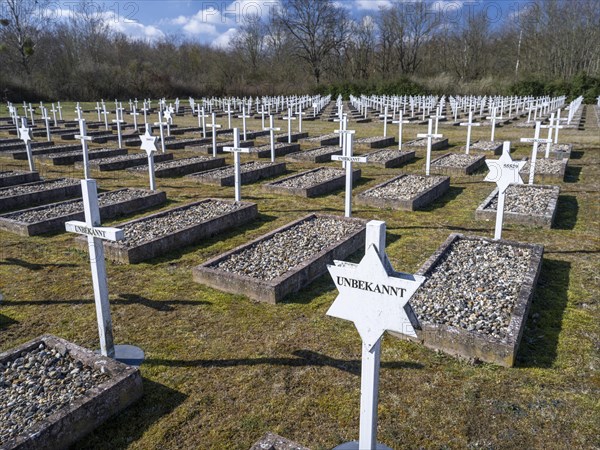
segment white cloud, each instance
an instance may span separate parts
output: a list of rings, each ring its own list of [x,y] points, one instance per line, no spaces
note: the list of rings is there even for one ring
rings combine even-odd
[[[381,7],[388,7],[392,6],[391,0],[355,0],[354,4],[357,9],[362,10],[377,10]]]
[[[237,28],[229,28],[222,34],[212,41],[211,46],[217,48],[226,48],[230,45],[231,40],[237,32]]]
[[[149,41],[154,41],[162,39],[165,35],[160,29],[152,25],[145,25],[136,21],[128,20],[122,21],[108,21],[106,22],[110,29],[116,32],[122,33],[131,39]]]

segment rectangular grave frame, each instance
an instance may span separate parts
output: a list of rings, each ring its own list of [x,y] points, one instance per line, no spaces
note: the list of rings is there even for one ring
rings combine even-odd
[[[81,197],[81,184],[77,181],[69,186],[63,186],[45,190],[6,197],[0,197],[0,211],[4,212],[41,205],[48,203]],[[60,180],[66,180],[66,178],[53,179],[18,185],[21,186],[27,186],[44,184]],[[14,188],[16,186],[10,186],[0,189],[1,190]]]
[[[249,202],[240,202],[242,208],[178,230],[174,232],[131,247],[126,247],[118,242],[104,241],[105,257],[114,262],[125,264],[136,264],[168,253],[186,247],[196,245],[203,240],[233,228],[246,224],[258,217],[258,209],[257,204]],[[128,224],[146,221],[153,218],[163,216],[177,210],[186,209],[196,205],[216,200],[228,203],[235,203],[231,200],[207,198],[200,201],[184,205],[137,219],[115,225],[117,228]],[[79,237],[75,240],[83,247],[87,247],[87,240],[83,237]]]
[[[565,157],[561,161],[561,168],[559,174],[537,172],[537,169],[536,171],[534,179],[537,182],[547,183],[558,182],[563,182],[565,178],[567,167],[570,159]],[[526,181],[529,177],[529,167],[524,171],[520,172],[521,177]],[[553,159],[550,155],[549,159],[557,161],[557,159]],[[529,161],[528,157],[522,159]],[[538,157],[538,162],[543,159]],[[536,166],[536,170],[537,168],[540,166]]]
[[[485,166],[486,155],[469,155],[477,158],[472,163],[465,167],[461,167],[445,165],[436,165],[435,163],[453,154],[451,153],[447,153],[438,157],[437,157],[431,161],[430,169],[431,173],[453,176],[466,176],[471,175],[477,171],[480,168]]]
[[[355,145],[360,146],[366,146],[372,149],[380,149],[391,146],[395,144],[395,136],[389,136],[385,137],[381,136],[372,137],[358,138],[355,141]],[[379,139],[369,142],[363,141],[367,139],[372,139],[376,137]]]
[[[253,240],[215,257],[204,263],[192,269],[193,280],[198,283],[233,294],[243,295],[257,301],[273,304],[280,302],[287,296],[299,291],[327,272],[327,264],[331,264],[333,260],[343,260],[364,247],[367,219],[349,218],[316,213],[312,213]],[[234,254],[239,253],[249,247],[278,233],[286,230],[306,221],[318,217],[331,218],[362,223],[363,227],[341,240],[323,249],[315,255],[276,278],[267,281],[216,269],[211,267]]]
[[[412,150],[411,151],[392,149],[381,149],[374,152],[363,154],[360,156],[367,157],[367,164],[377,166],[383,168],[391,168],[398,167],[409,162],[415,158],[416,151]],[[392,158],[382,162],[380,161],[369,161],[369,156],[379,153],[384,151],[388,151],[397,152],[398,156]]]
[[[180,177],[194,173],[211,170],[225,166],[225,157],[218,157],[179,166],[168,168],[159,168],[155,166],[154,176],[158,178],[167,178]],[[134,168],[125,169],[129,172],[147,177],[148,175],[148,166],[145,164],[145,170],[141,171]],[[189,158],[182,158],[182,160],[190,159],[195,157],[191,157]],[[170,161],[177,161],[176,158]],[[138,168],[143,166],[134,166]]]
[[[446,176],[441,176],[442,180],[417,196],[407,200],[371,197],[363,195],[371,191],[385,186],[393,182],[410,174],[403,173],[361,193],[355,197],[356,203],[361,205],[384,209],[388,208],[392,209],[410,211],[414,211],[431,203],[446,193],[450,187],[450,177]]]
[[[98,162],[94,160],[89,161],[89,168],[99,171],[114,171],[123,170],[128,168],[148,164],[148,159],[147,155],[140,153],[138,158],[134,158],[126,160],[119,160],[111,162]],[[171,153],[156,153],[154,156],[154,161],[155,163],[159,162],[170,161],[174,159],[174,155]],[[75,162],[75,168],[83,169],[83,162]]]
[[[501,239],[496,241],[492,239],[465,235],[453,232],[431,257],[422,265],[417,274],[426,277],[438,264],[455,241],[459,239],[478,240],[482,239],[495,244],[516,246],[530,249],[532,253],[531,260],[512,312],[508,332],[508,338],[503,340],[471,331],[445,325],[439,325],[420,321],[420,329],[416,330],[417,338],[408,338],[404,335],[390,333],[394,336],[418,342],[431,349],[438,350],[451,355],[474,360],[478,360],[511,368],[514,364],[541,268],[544,249],[543,245],[524,243]]]
[[[327,134],[323,135],[310,138],[305,138],[298,140],[302,144],[313,144],[318,142],[320,147],[324,147],[333,146],[339,145],[339,141],[340,139],[339,135],[331,134]],[[307,120],[305,117],[303,120]]]
[[[495,141],[498,145],[492,149],[488,150],[483,149],[477,147],[477,144],[481,142],[490,142],[492,141],[482,140],[478,140],[474,142],[470,145],[470,150],[487,154],[501,155],[503,151],[503,143],[501,142]],[[464,146],[463,149],[465,148]]]
[[[300,151],[300,144],[296,143],[290,143],[275,143],[274,153],[275,157],[281,157],[293,153]],[[257,147],[250,147],[251,149],[250,153],[247,154],[249,157],[258,159],[269,158],[271,157],[271,150],[269,144],[265,144]],[[251,150],[257,148],[261,148],[261,150],[255,151]]]
[[[31,351],[43,343],[50,348],[66,349],[73,358],[88,366],[103,367],[111,375],[111,379],[91,389],[87,394],[55,412],[51,415],[30,428],[24,434],[4,443],[2,448],[8,450],[25,449],[42,449],[67,448],[97,428],[109,418],[121,412],[141,398],[143,391],[142,378],[139,368],[126,365],[53,335],[46,334],[0,354],[0,362],[12,361],[22,353]]]
[[[402,144],[403,146],[414,147],[426,150],[427,148],[427,138],[419,138]],[[436,142],[432,142],[431,151],[443,150],[449,147],[448,138],[443,138]],[[423,143],[421,146],[421,141]]]
[[[278,184],[284,181],[322,170],[324,168],[320,167],[313,169],[297,173],[270,183],[266,183],[262,185],[262,189],[267,192],[274,194],[295,195],[308,198],[316,197],[327,194],[345,187],[346,177],[345,171],[342,168],[340,175],[332,179],[304,188],[300,188],[280,186]],[[361,169],[354,169],[352,176],[353,182],[357,182],[361,176]]]
[[[302,139],[306,138],[310,135],[309,134],[308,132],[292,132],[291,135],[291,141],[293,142],[297,142]],[[275,137],[275,141],[281,143],[288,143],[288,134],[287,132],[285,133],[281,133],[274,136]]]
[[[64,223],[68,221],[75,220],[83,221],[85,219],[83,207],[81,211],[32,223],[6,218],[6,214],[0,215],[0,230],[10,232],[27,237],[50,233],[65,232]],[[135,188],[133,189],[147,191],[149,195],[121,202],[103,206],[99,208],[102,220],[107,221],[112,220],[120,216],[132,214],[160,205],[166,202],[166,193],[162,191],[151,191],[143,189]],[[58,202],[18,211],[20,212],[43,209],[61,202]],[[133,188],[125,188],[113,191],[116,192]],[[67,200],[67,202],[78,201],[76,200]]]
[[[325,146],[327,147],[331,147],[331,151],[329,152],[314,156],[307,155],[307,153],[313,150],[315,150],[318,148],[310,149],[305,151],[301,151],[287,155],[285,159],[290,162],[297,162],[301,163],[305,162],[320,163],[324,163],[331,162],[331,156],[338,155],[342,155],[342,149],[336,146]]]
[[[560,187],[552,185],[532,185],[539,188],[555,190],[555,194],[548,205],[545,212],[541,215],[522,214],[508,211],[505,207],[503,219],[505,223],[508,223],[531,226],[538,226],[544,228],[550,229],[554,221],[557,211],[557,206],[560,193]],[[475,219],[479,220],[496,221],[496,209],[487,209],[487,207],[498,194],[497,187],[479,206],[475,212]]]
[[[63,155],[59,153],[55,154],[40,155],[38,159],[49,163],[56,166],[61,165],[71,165],[76,162],[83,161],[83,152],[77,153],[79,154]],[[128,154],[127,149],[118,149],[107,148],[103,149],[89,149],[88,154],[88,159],[91,160],[114,156],[118,156]]]
[[[27,172],[15,170],[8,170],[0,172],[5,173],[11,172],[15,175],[0,177],[0,188],[3,188],[23,184],[34,182],[41,181],[40,175],[38,171],[31,172]]]
[[[275,177],[281,175],[286,172],[286,163],[272,163],[268,166],[262,167],[248,171],[241,171],[240,178],[242,184],[251,184],[263,179]],[[211,185],[223,187],[230,186],[234,186],[235,182],[235,175],[233,174],[221,177],[211,177],[210,173],[219,169],[212,169],[214,170],[187,175],[186,177],[198,182]],[[242,166],[249,163],[245,163],[240,166]]]

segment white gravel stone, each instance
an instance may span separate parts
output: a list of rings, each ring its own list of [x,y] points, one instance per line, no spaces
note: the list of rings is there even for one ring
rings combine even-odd
[[[554,194],[554,190],[534,185],[522,184],[524,185],[510,185],[505,192],[505,212],[525,214],[533,214],[538,215],[546,212]],[[497,195],[485,209],[495,211],[497,207],[498,198]]]
[[[80,181],[72,179],[60,179],[43,182],[45,183],[31,185],[16,185],[8,188],[0,189],[0,198],[12,197],[13,196],[27,194],[44,191],[51,189],[76,185],[80,184]]]
[[[403,199],[409,200],[424,192],[444,179],[442,176],[425,176],[410,174],[393,181],[383,186],[366,191],[361,195],[378,198]]]
[[[272,182],[272,185],[293,188],[307,188],[345,175],[345,170],[341,169],[327,168],[319,168],[319,169],[301,174],[281,181]]]

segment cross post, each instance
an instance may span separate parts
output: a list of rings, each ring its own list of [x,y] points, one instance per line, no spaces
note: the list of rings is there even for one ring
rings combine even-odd
[[[161,146],[161,150],[164,155],[165,151],[165,146],[164,131],[164,127],[165,123],[162,120],[162,114],[159,110],[158,115],[158,122],[153,123],[155,126],[159,126],[160,134]]]
[[[92,141],[92,137],[86,135],[86,122],[84,118],[79,121],[80,134],[74,136],[81,141],[83,157],[84,179],[90,179],[89,169],[88,146],[88,142]]]
[[[519,142],[529,143],[533,143],[533,147],[532,154],[530,162],[530,169],[528,185],[533,185],[534,181],[538,147],[540,143],[545,144],[550,140],[540,138],[541,125],[541,121],[536,121],[536,126],[535,131],[534,138],[521,138]]]
[[[431,157],[432,145],[432,140],[435,138],[441,138],[444,136],[440,134],[435,134],[432,132],[433,126],[433,120],[430,118],[428,121],[428,134],[417,134],[417,137],[422,138],[427,138],[427,142],[426,165],[426,175],[429,176],[430,174]]]
[[[275,162],[275,141],[274,132],[278,131],[282,130],[278,127],[274,127],[274,117],[273,115],[269,115],[269,128],[264,128],[264,130],[268,130],[270,132],[270,136],[271,158],[271,162]]]
[[[467,128],[466,154],[468,155],[470,150],[471,139],[471,135],[472,127],[474,126],[478,127],[482,124],[473,122],[473,112],[471,111],[470,110],[469,115],[468,122],[464,123],[460,123],[460,126],[466,126]]]
[[[283,117],[283,119],[288,121],[288,143],[292,143],[292,129],[291,124],[292,120],[296,120],[295,116],[294,118],[293,116],[291,108],[288,108],[288,115]]]
[[[237,202],[241,201],[241,180],[240,153],[250,153],[250,149],[240,147],[240,140],[239,131],[238,127],[233,129],[234,147],[224,147],[223,152],[232,152],[234,155],[234,167],[235,201]]]
[[[25,144],[29,167],[30,171],[33,172],[35,171],[35,166],[33,158],[32,150],[31,146],[32,136],[31,128],[27,126],[27,121],[26,117],[21,117],[21,127],[19,130],[19,134],[20,138]]]

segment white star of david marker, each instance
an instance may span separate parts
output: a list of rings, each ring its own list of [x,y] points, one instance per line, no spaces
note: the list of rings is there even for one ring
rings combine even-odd
[[[417,337],[414,328],[416,320],[408,301],[425,280],[422,276],[399,273],[386,268],[379,255],[375,246],[370,245],[359,265],[345,262],[334,261],[334,265],[327,265],[339,293],[326,315],[353,321],[364,343],[368,346],[369,350],[376,344],[386,330],[397,332],[410,336]]]
[[[172,118],[172,111],[169,109],[165,109],[164,113],[163,111],[163,116],[165,119],[166,120],[171,120]]]
[[[140,137],[142,143],[141,148],[141,149],[145,150],[148,155],[149,155],[156,152],[156,147],[155,143],[157,138],[156,136],[151,136],[148,130],[146,130],[145,134],[141,136]]]
[[[496,183],[500,192],[504,192],[511,183],[523,184],[523,181],[519,173],[527,162],[525,161],[513,161],[509,152],[505,150],[498,160],[487,160],[485,161],[490,171],[484,180],[484,181]]]
[[[32,141],[31,132],[30,128],[26,126],[22,126],[19,130],[20,135],[20,139],[25,143]]]

